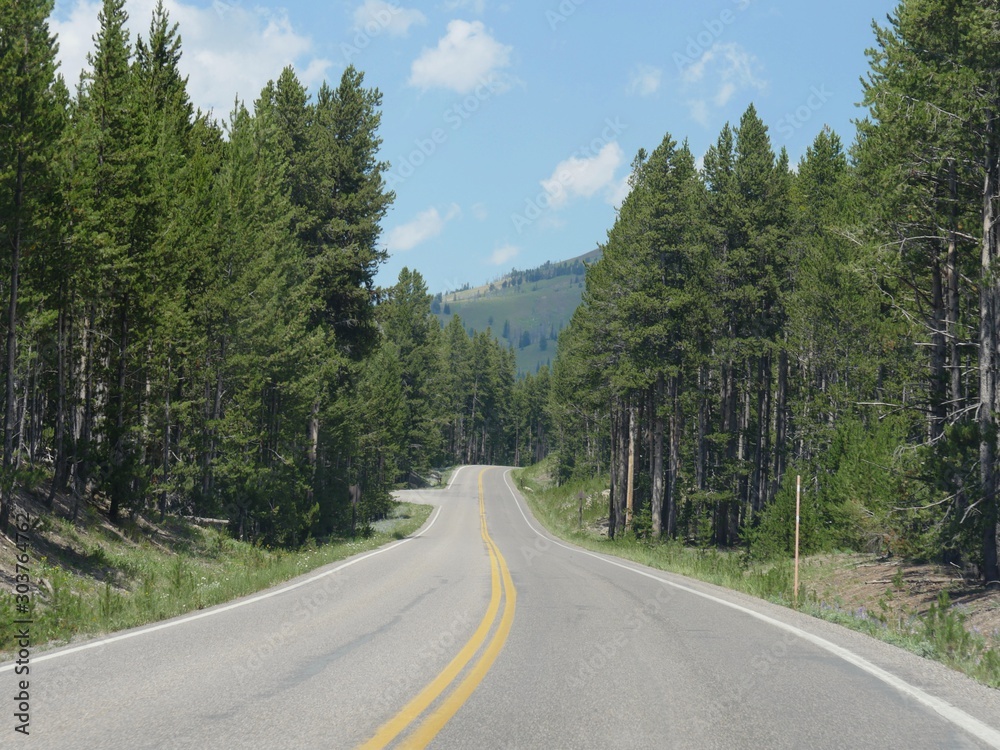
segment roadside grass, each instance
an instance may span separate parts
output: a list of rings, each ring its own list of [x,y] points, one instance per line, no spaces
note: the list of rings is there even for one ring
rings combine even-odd
[[[437,484],[429,488],[433,490],[446,489],[452,477],[459,467],[455,466],[451,466],[439,470],[440,472],[440,478]]]
[[[549,459],[539,464],[515,471],[513,477],[536,517],[554,535],[590,550],[618,557],[748,594],[787,607],[793,607],[794,570],[792,560],[753,561],[744,552],[688,547],[675,541],[663,542],[637,537],[631,533],[610,541],[601,527],[606,527],[607,512],[606,481],[600,478],[572,481],[557,487],[548,477],[554,464]],[[946,592],[924,615],[913,613],[904,618],[893,617],[878,609],[846,609],[836,601],[827,601],[802,582],[818,575],[825,561],[807,558],[800,564],[799,611],[851,628],[947,665],[993,688],[1000,688],[1000,648],[981,635],[970,631],[964,625],[965,615],[952,607]],[[581,524],[581,494],[583,511]]]
[[[38,586],[32,597],[31,632],[33,646],[57,647],[73,640],[140,626],[236,599],[265,589],[315,569],[408,536],[421,527],[432,512],[431,506],[398,502],[390,517],[369,538],[335,539],[323,544],[310,543],[298,550],[270,549],[235,540],[221,531],[175,522],[171,531],[175,539],[168,548],[141,535],[120,540],[98,526],[77,526],[62,518],[45,517],[35,532],[37,537],[50,532],[60,540],[58,559],[32,559],[31,579]],[[15,620],[26,618],[16,613],[13,595],[5,591],[0,597],[0,661],[11,659]]]

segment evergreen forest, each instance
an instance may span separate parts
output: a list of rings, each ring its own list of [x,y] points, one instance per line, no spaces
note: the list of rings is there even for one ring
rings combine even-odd
[[[1000,16],[994,3],[909,0],[875,31],[861,117],[851,144],[824,128],[796,166],[773,142],[753,105],[735,126],[725,126],[700,166],[685,142],[667,134],[654,150],[637,154],[630,192],[603,247],[604,257],[588,270],[584,303],[562,335],[553,369],[548,415],[561,478],[601,472],[610,475],[609,532],[666,537],[699,546],[742,547],[761,559],[792,551],[797,477],[802,477],[802,543],[805,551],[856,550],[977,567],[984,583],[1000,587],[997,559],[1000,338]]]
[[[994,3],[906,0],[876,30],[857,128],[848,141],[824,127],[797,164],[775,144],[754,106],[722,132],[702,160],[672,134],[633,160],[630,193],[586,275],[584,302],[560,335],[554,365],[519,379],[513,349],[490,330],[470,334],[458,316],[442,327],[432,310],[434,299],[419,272],[404,268],[393,287],[375,284],[384,256],[380,226],[394,198],[380,154],[381,96],[355,67],[311,93],[287,67],[250,104],[237,100],[225,118],[195,109],[188,95],[179,30],[160,3],[143,35],[130,39],[124,0],[104,0],[88,72],[75,82],[60,76],[49,22],[53,0],[0,0],[0,384],[0,527],[6,526],[18,492],[100,506],[113,522],[137,513],[224,518],[238,537],[287,547],[367,524],[388,512],[393,488],[449,464],[526,465],[553,454],[558,481],[598,475],[610,478],[609,533],[744,550],[760,559],[789,552],[792,541],[797,476],[802,478],[804,551],[865,550],[975,566],[985,583],[999,585],[1000,386],[1000,17]]]

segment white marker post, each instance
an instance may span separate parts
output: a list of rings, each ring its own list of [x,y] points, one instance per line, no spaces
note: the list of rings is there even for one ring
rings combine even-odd
[[[798,603],[799,575],[799,550],[800,528],[800,513],[801,491],[801,476],[797,475],[796,503],[795,528],[794,574],[794,605],[797,609]]]

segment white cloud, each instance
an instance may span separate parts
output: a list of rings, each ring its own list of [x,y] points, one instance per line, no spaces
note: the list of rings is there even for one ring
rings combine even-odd
[[[439,87],[449,89],[461,94],[469,93],[485,83],[495,82],[498,70],[509,66],[512,47],[501,44],[490,35],[480,21],[469,22],[453,19],[448,25],[446,35],[440,39],[435,49],[425,48],[411,66],[410,84],[424,90]]]
[[[762,78],[760,72],[762,67],[758,59],[737,43],[721,43],[717,42],[683,71],[682,80],[687,90],[698,89],[700,96],[688,101],[690,117],[701,124],[708,126],[711,112],[710,105],[716,108],[724,107],[740,91],[749,90],[764,91],[767,87],[767,81]]]
[[[479,221],[484,221],[489,217],[488,206],[484,203],[480,202],[475,204],[471,207],[472,213],[475,219]]]
[[[392,36],[400,37],[408,35],[411,26],[427,23],[426,17],[421,11],[414,9],[405,9],[382,0],[365,0],[365,2],[354,11],[354,29],[373,35],[385,30]]]
[[[276,79],[285,66],[294,64],[303,83],[311,87],[317,86],[325,77],[332,63],[315,55],[311,38],[295,31],[286,12],[219,1],[204,7],[173,0],[165,0],[164,4],[172,23],[178,23],[183,42],[180,69],[189,79],[188,90],[194,104],[205,110],[212,109],[222,118],[228,114],[236,97],[252,103],[268,80]],[[92,38],[98,33],[98,13],[102,3],[91,0],[72,0],[58,9],[50,23],[51,30],[59,35],[61,71],[71,87],[75,84],[93,46]],[[136,34],[146,35],[156,0],[129,0],[126,7],[130,17],[129,26],[134,41]]]
[[[443,231],[447,223],[461,215],[461,208],[456,204],[452,204],[443,217],[435,206],[417,215],[414,219],[407,223],[396,227],[387,234],[386,247],[389,252],[406,252],[440,235]]]
[[[493,252],[489,260],[490,264],[497,266],[504,265],[519,255],[520,249],[512,245],[504,245]]]
[[[662,70],[652,66],[641,64],[634,69],[630,75],[630,80],[628,91],[629,95],[636,95],[645,97],[653,95],[659,90],[662,79]]]
[[[564,207],[572,197],[590,197],[602,191],[606,192],[608,201],[613,203],[619,191],[615,183],[615,174],[624,161],[624,152],[617,142],[607,143],[596,155],[588,157],[573,156],[557,165],[551,176],[541,183],[548,197],[549,206],[556,209]]]
[[[58,35],[60,71],[72,91],[79,79],[81,72],[87,64],[87,54],[93,50],[93,38],[99,29],[98,16],[102,6],[101,2],[88,2],[80,0],[62,14],[58,12],[51,18],[49,23],[51,32]]]
[[[706,127],[709,125],[710,115],[707,101],[703,100],[693,100],[688,102],[690,116],[693,120]]]
[[[460,9],[467,9],[481,15],[485,11],[486,5],[486,0],[447,0],[444,4],[444,8],[449,11]]]
[[[608,193],[608,202],[617,209],[624,203],[631,191],[631,185],[630,183],[631,175],[628,174],[613,183],[610,187]]]
[[[731,82],[724,82],[714,97],[714,103],[719,107],[724,106],[732,97],[736,93],[737,89],[736,85]]]

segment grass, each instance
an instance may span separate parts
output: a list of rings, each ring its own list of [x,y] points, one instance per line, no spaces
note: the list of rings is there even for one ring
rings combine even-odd
[[[370,538],[340,539],[322,545],[310,544],[297,551],[269,549],[234,540],[220,531],[191,526],[183,528],[184,541],[170,550],[145,538],[127,543],[113,539],[99,529],[75,526],[64,519],[47,518],[45,523],[59,538],[68,541],[72,550],[71,559],[32,561],[32,580],[39,585],[33,599],[32,642],[54,647],[81,637],[88,637],[147,624],[229,601],[270,587],[296,576],[409,535],[423,525],[432,510],[430,506],[399,503],[390,522],[381,524]],[[4,593],[0,598],[0,661],[10,658],[9,645],[13,642],[14,620],[25,616],[15,614],[12,594]]]
[[[553,462],[547,459],[540,464],[516,471],[514,478],[535,515],[552,534],[585,548],[742,592],[784,606],[793,607],[793,564],[790,559],[756,563],[741,551],[691,548],[676,542],[661,542],[639,538],[630,533],[612,541],[600,533],[600,526],[607,518],[606,481],[601,478],[573,481],[556,488],[548,478]],[[951,606],[946,594],[923,616],[913,615],[902,621],[888,617],[878,611],[848,610],[823,600],[800,583],[798,609],[808,614],[857,630],[947,665],[991,687],[1000,688],[1000,652],[983,637],[966,629],[963,614]],[[802,567],[820,564],[806,560]],[[583,510],[581,523],[581,494]]]

